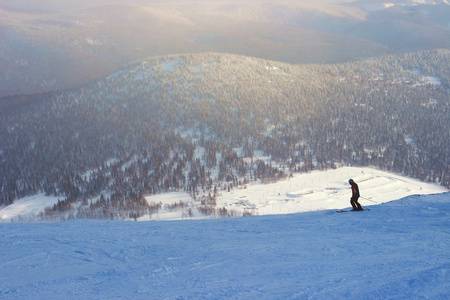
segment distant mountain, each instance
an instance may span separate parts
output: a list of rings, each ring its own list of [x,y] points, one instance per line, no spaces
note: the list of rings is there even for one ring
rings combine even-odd
[[[314,65],[295,65],[251,57],[216,53],[162,56],[141,61],[82,88],[59,93],[26,106],[27,99],[21,99],[18,105],[4,105],[0,111],[0,169],[8,171],[1,173],[0,204],[9,205],[16,199],[40,193],[62,197],[48,214],[64,213],[74,205],[84,208],[79,216],[116,218],[107,207],[137,216],[148,209],[143,197],[171,191],[183,191],[204,203],[206,212],[216,204],[216,197],[221,191],[245,186],[249,182],[257,180],[268,183],[284,179],[292,174],[335,168],[342,165],[372,166],[450,187],[448,155],[450,149],[449,110],[450,75],[448,71],[450,50],[434,50],[390,56],[342,64]]]
[[[108,1],[78,1],[72,4],[65,1],[40,1],[38,6],[31,0],[22,0],[0,4],[0,34],[0,96],[60,90],[77,87],[116,71],[133,62],[150,56],[183,53],[215,52],[239,54],[291,63],[329,63],[351,61],[388,54],[431,49],[450,49],[449,5],[444,2],[434,5],[392,5],[377,1],[361,1],[349,3],[345,1],[292,1],[271,2],[223,0],[218,2],[204,1],[153,1],[149,0],[117,1],[110,5]],[[368,9],[367,5],[381,5],[384,9]]]
[[[392,7],[399,6],[408,7],[420,5],[432,5],[449,4],[449,0],[401,0],[397,1],[381,0],[358,0],[352,2],[351,5],[355,5],[360,6],[367,10],[379,10],[386,9]]]

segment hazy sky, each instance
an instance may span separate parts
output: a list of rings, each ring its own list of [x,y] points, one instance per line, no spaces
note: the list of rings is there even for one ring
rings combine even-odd
[[[76,9],[89,7],[93,7],[110,3],[119,3],[121,2],[130,4],[131,3],[137,4],[156,3],[160,2],[164,3],[175,2],[227,2],[242,3],[242,0],[42,0],[38,1],[32,0],[16,0],[12,1],[0,0],[0,7],[24,10],[43,11],[54,11],[70,9]],[[292,0],[288,1],[284,0],[279,1],[273,0],[245,0],[246,3],[253,2],[262,2],[266,3],[271,2],[277,3],[290,2],[310,4],[327,3],[336,3],[353,2],[349,0]]]

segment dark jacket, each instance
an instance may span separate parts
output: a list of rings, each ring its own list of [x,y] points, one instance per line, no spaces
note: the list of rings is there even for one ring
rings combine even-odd
[[[359,188],[357,184],[353,182],[351,185],[352,191],[352,198],[357,199],[360,197]]]

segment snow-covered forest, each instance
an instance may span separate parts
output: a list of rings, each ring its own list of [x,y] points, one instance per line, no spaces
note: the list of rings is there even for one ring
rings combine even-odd
[[[327,65],[295,65],[229,54],[198,54],[160,57],[144,60],[81,89],[59,93],[32,103],[23,98],[21,106],[5,104],[1,110],[0,181],[0,205],[9,205],[17,199],[40,193],[62,197],[60,201],[45,212],[49,217],[76,207],[80,209],[77,218],[100,217],[110,219],[123,218],[112,212],[121,211],[136,218],[149,209],[148,196],[171,191],[185,191],[205,205],[205,211],[215,206],[218,193],[244,187],[250,182],[259,181],[266,183],[288,178],[294,174],[346,166],[372,166],[450,187],[449,162],[450,125],[449,102],[450,75],[448,71],[450,52],[445,49],[390,56],[352,63]]]

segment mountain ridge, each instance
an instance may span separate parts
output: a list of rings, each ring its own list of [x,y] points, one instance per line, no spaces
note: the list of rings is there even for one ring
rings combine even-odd
[[[265,182],[277,181],[298,172],[303,173],[320,169],[333,169],[341,165],[372,166],[448,186],[449,176],[446,166],[448,143],[448,88],[450,80],[446,62],[450,61],[450,53],[447,49],[392,56],[353,63],[326,65],[295,65],[230,54],[202,54],[174,55],[144,60],[81,89],[59,94],[28,111],[2,110],[3,169],[12,170],[3,176],[4,192],[0,195],[3,203],[8,204],[17,199],[40,192],[66,197],[55,211],[68,209],[80,201],[86,205],[93,199],[93,209],[97,200],[126,202],[144,205],[143,196],[171,191],[187,191],[194,199],[205,197],[205,205],[215,205],[215,198],[221,188],[230,189],[242,186],[254,180]]]
[[[81,4],[74,11],[64,6],[50,13],[30,14],[4,11],[4,18],[0,21],[3,33],[0,56],[1,77],[0,84],[1,96],[58,90],[81,86],[120,69],[132,62],[151,56],[181,53],[215,52],[239,54],[293,63],[336,63],[405,52],[438,48],[449,49],[450,31],[445,20],[445,11],[449,5],[438,9],[436,5],[424,8],[420,5],[412,7],[401,6],[376,12],[369,12],[348,3],[340,3],[307,5],[303,2],[262,3],[249,2],[244,5],[235,1],[203,2],[152,2],[135,0],[104,6],[105,2]],[[383,24],[386,20],[406,22],[404,28],[396,29]],[[400,42],[382,39],[386,32],[398,38]]]

